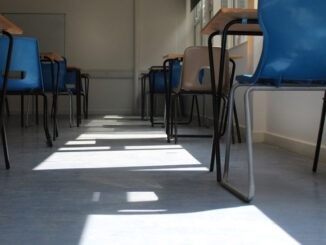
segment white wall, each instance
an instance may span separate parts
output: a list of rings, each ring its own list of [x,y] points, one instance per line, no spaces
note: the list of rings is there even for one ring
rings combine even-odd
[[[187,37],[189,34],[189,25],[187,16],[190,12],[186,0],[136,0],[136,13],[135,54],[136,54],[135,61],[135,89],[137,96],[135,99],[135,111],[139,112],[140,104],[140,83],[138,80],[141,72],[148,71],[148,68],[154,65],[162,65],[164,60],[163,56],[170,53],[182,53],[187,44]]]
[[[65,55],[69,65],[77,66],[90,73],[91,77],[89,109],[91,114],[126,114],[131,115],[139,112],[139,85],[138,77],[139,71],[146,69],[151,65],[163,63],[162,56],[167,53],[178,52],[183,50],[187,33],[185,18],[186,12],[186,0],[97,0],[89,1],[85,0],[73,1],[60,0],[54,1],[31,0],[27,2],[19,0],[3,0],[1,4],[1,12],[28,13],[66,13]],[[19,111],[19,105],[16,99],[10,98],[12,111]],[[67,105],[69,100],[60,97],[61,105]]]

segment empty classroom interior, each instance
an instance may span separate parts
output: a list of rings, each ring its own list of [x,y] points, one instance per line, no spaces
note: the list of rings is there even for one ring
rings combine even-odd
[[[149,106],[146,107],[146,120],[141,119],[141,75],[154,65],[162,65],[166,54],[181,54],[189,46],[207,46],[208,36],[201,34],[201,30],[221,7],[257,8],[258,0],[238,1],[218,1],[202,0],[192,9],[191,0],[141,0],[45,1],[35,0],[27,1],[12,0],[2,1],[0,13],[24,29],[24,35],[38,37],[40,52],[56,52],[65,57],[69,65],[77,67],[90,75],[88,118],[83,118],[79,127],[69,125],[69,97],[60,96],[58,102],[58,126],[59,134],[52,147],[46,146],[41,125],[37,125],[32,117],[34,100],[30,98],[26,104],[26,126],[22,128],[20,124],[20,96],[9,96],[10,115],[5,118],[11,166],[7,171],[1,155],[0,182],[0,226],[2,230],[0,237],[0,244],[233,244],[324,244],[326,240],[326,165],[325,136],[322,141],[318,169],[316,173],[311,172],[323,101],[323,92],[256,92],[252,96],[254,154],[256,185],[256,195],[252,202],[244,203],[220,186],[216,180],[216,170],[209,172],[212,143],[212,138],[180,138],[177,144],[167,142],[163,125],[151,125],[147,118]],[[236,74],[250,74],[254,72],[260,59],[263,37],[232,37],[227,44],[230,55],[240,55],[241,59],[236,59]],[[200,127],[195,123],[180,128],[181,132],[212,133],[213,114],[211,97],[207,95],[199,97],[200,118],[204,124]],[[244,187],[246,152],[245,143],[232,145],[231,159],[236,163],[234,180]],[[235,99],[237,105],[241,135],[245,140],[245,113],[242,106],[243,98],[240,93]],[[164,115],[164,97],[158,97],[157,115],[161,120]],[[191,100],[184,99],[185,116],[189,115]],[[221,137],[221,155],[224,160],[225,138]],[[214,46],[220,46],[221,39],[217,37],[214,41]]]

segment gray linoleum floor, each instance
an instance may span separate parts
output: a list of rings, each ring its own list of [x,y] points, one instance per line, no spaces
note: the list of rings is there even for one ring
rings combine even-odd
[[[102,116],[85,120],[80,128],[69,128],[67,121],[59,119],[59,135],[52,148],[46,148],[42,128],[34,125],[23,129],[19,127],[19,119],[14,117],[9,118],[8,127],[9,148],[11,157],[11,170],[4,170],[4,164],[0,165],[0,244],[97,244],[262,244],[326,244],[326,164],[320,164],[318,174],[311,174],[311,160],[270,145],[258,144],[254,145],[256,188],[256,196],[250,204],[243,203],[217,184],[215,174],[208,172],[211,146],[211,138],[180,138],[178,145],[166,143],[163,129],[159,126],[152,128],[147,121],[141,121],[135,118],[106,117]],[[232,175],[235,181],[243,179],[244,144],[234,146],[232,156]],[[211,129],[200,128],[205,132]]]

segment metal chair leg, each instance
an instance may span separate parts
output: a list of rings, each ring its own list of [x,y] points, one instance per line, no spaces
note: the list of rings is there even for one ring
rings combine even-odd
[[[200,113],[199,108],[198,98],[197,95],[194,95],[195,102],[196,106],[197,115],[198,123],[199,128],[201,125]]]
[[[5,159],[5,163],[6,169],[10,169],[9,150],[8,152],[7,138],[6,134],[5,125],[3,121],[2,130],[2,139],[4,155]]]
[[[10,115],[10,111],[8,98],[6,96],[5,101],[6,113],[9,118]]]
[[[248,192],[249,193],[245,194],[229,183],[228,179],[229,173],[230,153],[232,128],[233,114],[233,110],[228,110],[227,131],[227,136],[225,158],[224,170],[221,185],[226,189],[242,200],[246,202],[250,202],[254,196],[255,188],[254,182],[253,165],[253,160],[252,137],[252,126],[250,108],[250,94],[253,88],[248,88],[245,93],[245,107],[246,129],[246,134],[248,157]],[[240,86],[235,86],[230,90],[229,104],[229,108],[233,108],[234,104],[234,96],[235,90]]]
[[[71,92],[69,95],[69,119],[70,127],[73,127],[74,121],[74,117],[73,102],[73,95]]]
[[[48,124],[48,120],[47,116],[48,118],[47,102],[47,98],[45,94],[42,94],[43,98],[43,125],[46,137],[46,142],[48,147],[52,147],[53,146],[50,133],[49,132]]]
[[[317,141],[315,152],[314,160],[313,165],[312,171],[315,172],[317,171],[317,169],[319,158],[320,150],[321,146],[321,142],[323,133],[325,119],[326,109],[326,90],[324,93],[323,104],[321,116],[320,121],[318,136]]]

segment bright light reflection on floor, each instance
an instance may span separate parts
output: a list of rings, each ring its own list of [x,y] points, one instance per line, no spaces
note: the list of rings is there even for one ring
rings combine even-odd
[[[104,147],[97,146],[99,147],[62,147],[57,150],[60,151],[89,151],[94,150],[92,151],[101,150],[109,150],[112,148],[108,146],[102,146]]]
[[[133,214],[138,213],[147,213],[145,214],[152,213],[164,213],[168,211],[165,209],[136,209],[138,210],[134,209],[124,209],[122,210],[118,210],[118,213],[129,213]]]
[[[132,214],[108,215],[88,215],[79,244],[81,245],[92,244],[145,244],[185,244],[253,244],[283,244],[290,245],[299,243],[285,231],[262,212],[256,206],[242,206],[244,207],[229,208],[191,213],[162,214],[161,212],[140,214],[136,212]]]
[[[107,119],[123,119],[127,117],[116,115],[107,115],[102,118]]]
[[[150,167],[152,168],[157,167],[178,166],[183,167],[187,166],[192,167],[200,165],[202,164],[188,152],[184,149],[171,149],[161,150],[139,150],[105,151],[85,151],[71,152],[61,151],[54,153],[33,169],[36,170],[49,170],[72,169],[86,169],[109,168],[121,168]]]
[[[179,149],[184,148],[180,145],[175,145],[169,144],[171,145],[157,145],[141,146],[125,146],[124,148],[127,150],[137,150],[154,149]]]
[[[149,202],[158,201],[159,199],[155,192],[127,192],[127,202]]]
[[[64,144],[67,145],[95,145],[96,143],[96,141],[94,140],[87,140],[89,141],[83,140],[85,141],[69,141]]]
[[[143,133],[117,133],[97,134],[82,134],[76,139],[79,140],[93,140],[100,139],[104,140],[117,139],[152,139],[163,138],[163,139],[167,137],[165,133],[153,132],[147,132]]]
[[[150,172],[163,171],[172,171],[170,172],[180,171],[184,172],[185,171],[193,171],[206,172],[210,169],[206,167],[181,167],[175,168],[172,167],[168,168],[155,168],[137,169],[131,171],[146,171]]]

